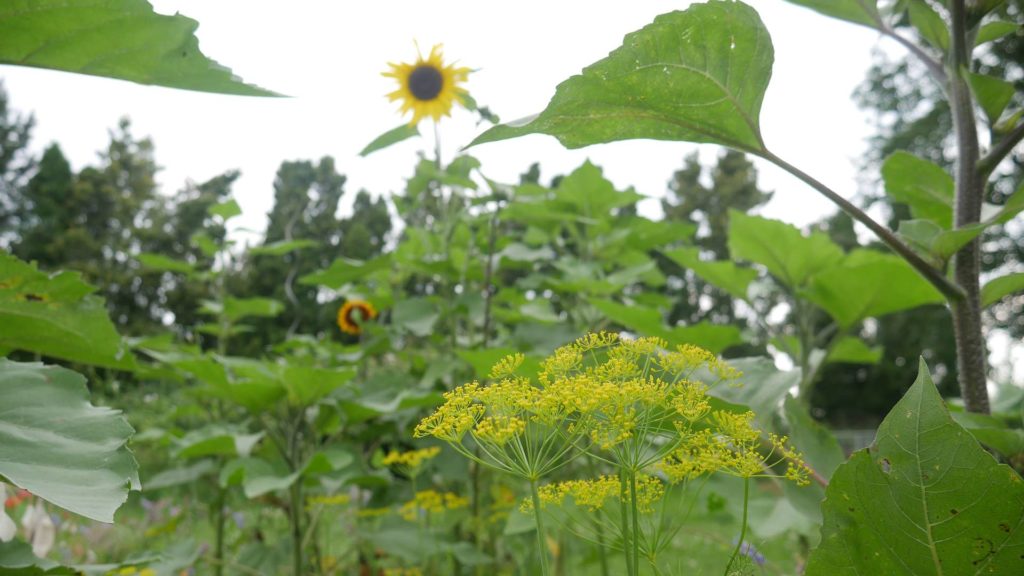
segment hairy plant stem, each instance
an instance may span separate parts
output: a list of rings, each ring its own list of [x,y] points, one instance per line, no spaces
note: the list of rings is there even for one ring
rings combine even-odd
[[[859,208],[822,183],[769,151],[765,150],[758,154],[793,175],[813,188],[838,206],[851,217],[863,224],[873,232],[891,249],[904,259],[920,274],[933,285],[951,302],[963,300],[967,296],[962,288],[950,280],[939,270],[933,267],[885,226],[876,221]]]
[[[541,566],[541,572],[542,576],[549,576],[547,552],[546,533],[544,527],[543,516],[536,479],[531,479],[530,483],[538,540],[538,554]]]
[[[950,5],[952,43],[949,60],[949,95],[958,151],[955,178],[954,224],[957,229],[980,222],[985,183],[977,168],[980,155],[973,99],[965,77],[970,67],[970,49],[967,45],[966,12],[964,0],[951,0]],[[966,296],[951,302],[957,353],[959,385],[966,409],[971,412],[990,413],[990,407],[986,384],[986,357],[981,315],[980,290],[980,238],[975,238],[954,255],[953,262],[954,279]]]
[[[747,527],[748,519],[749,489],[750,479],[745,477],[744,482],[743,511],[742,516],[741,532],[736,546],[724,571],[724,576],[729,576],[733,565],[742,548]]]

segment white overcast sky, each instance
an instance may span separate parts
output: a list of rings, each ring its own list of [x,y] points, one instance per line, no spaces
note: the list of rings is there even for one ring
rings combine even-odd
[[[415,57],[414,39],[426,51],[435,43],[443,43],[446,58],[477,70],[466,85],[477,100],[510,121],[542,110],[557,84],[620,45],[623,36],[650,23],[657,14],[687,7],[686,1],[601,2],[570,0],[383,2],[224,0],[155,0],[159,13],[179,12],[199,21],[200,49],[247,81],[293,96],[286,99],[251,98],[195,93],[51,71],[0,66],[0,72],[15,108],[36,113],[34,148],[40,152],[50,141],[58,141],[76,169],[93,162],[108,140],[108,131],[122,115],[132,118],[134,135],[154,138],[161,190],[172,194],[189,179],[200,182],[230,168],[243,171],[234,192],[244,211],[243,225],[261,229],[273,200],[272,181],[280,161],[333,156],[348,179],[348,201],[360,187],[381,195],[401,190],[419,150],[431,146],[428,140],[412,140],[361,159],[357,151],[380,133],[404,121],[383,95],[392,90],[393,79],[380,76],[388,61],[408,61]],[[854,161],[864,148],[866,116],[851,103],[851,93],[863,79],[879,37],[869,30],[835,21],[779,0],[750,0],[771,32],[776,52],[774,74],[762,111],[762,131],[770,148],[849,197],[856,191]],[[489,178],[512,183],[531,162],[541,161],[544,177],[569,171],[589,157],[619,187],[635,186],[640,193],[654,197],[664,194],[669,177],[695,145],[684,143],[630,141],[568,151],[547,135],[530,137],[473,148]],[[778,193],[764,214],[799,224],[815,221],[834,208],[810,189],[772,166],[761,166],[762,185]],[[447,156],[471,140],[478,130],[469,112],[458,112],[442,123],[442,142]],[[709,163],[721,149],[703,145],[701,157]],[[657,213],[656,203],[648,201],[645,212]]]

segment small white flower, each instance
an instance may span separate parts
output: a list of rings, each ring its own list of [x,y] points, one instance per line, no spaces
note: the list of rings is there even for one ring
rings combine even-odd
[[[27,509],[22,519],[22,525],[26,532],[26,538],[30,543],[36,556],[42,558],[51,550],[55,542],[56,527],[45,509],[41,499],[36,499],[35,503]]]

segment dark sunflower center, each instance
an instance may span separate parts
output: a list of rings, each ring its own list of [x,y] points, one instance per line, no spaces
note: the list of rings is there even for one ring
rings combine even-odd
[[[410,92],[415,98],[422,101],[429,101],[435,99],[440,93],[443,87],[443,77],[441,73],[437,68],[427,65],[422,65],[414,69],[410,74],[408,82]]]

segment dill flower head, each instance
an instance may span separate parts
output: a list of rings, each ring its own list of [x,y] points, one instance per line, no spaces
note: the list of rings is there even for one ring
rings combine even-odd
[[[403,452],[392,450],[383,458],[382,463],[386,466],[392,466],[401,470],[409,476],[416,476],[425,462],[434,458],[441,453],[440,447],[435,446],[427,448]]]
[[[608,501],[618,500],[622,495],[621,480],[614,476],[604,475],[596,479],[571,480],[544,485],[539,488],[538,495],[542,508],[549,505],[563,506],[567,497],[571,498],[574,504],[593,512],[603,509]],[[663,482],[655,476],[641,475],[637,480],[637,503],[638,511],[645,514],[653,512],[655,504],[661,500],[665,492]],[[520,510],[526,513],[532,512],[533,506],[532,500],[524,498]],[[626,488],[626,498],[631,500],[630,489]]]
[[[403,504],[400,508],[398,514],[408,521],[415,521],[421,513],[441,513],[447,510],[453,510],[467,507],[469,503],[468,499],[451,492],[440,492],[433,490],[423,490],[416,493],[413,499]]]
[[[413,115],[410,125],[416,125],[423,117],[430,117],[436,122],[443,116],[450,116],[450,112],[455,102],[463,104],[468,93],[460,84],[466,81],[471,70],[465,67],[456,67],[450,64],[445,64],[441,47],[440,44],[433,46],[426,59],[419,53],[414,63],[389,63],[390,70],[383,73],[384,76],[394,78],[400,87],[387,95],[390,101],[401,101],[401,110],[403,114],[411,111]]]
[[[338,311],[337,318],[337,324],[342,331],[350,334],[357,335],[362,332],[362,323],[377,317],[378,313],[372,304],[366,301],[358,300],[347,300]]]

